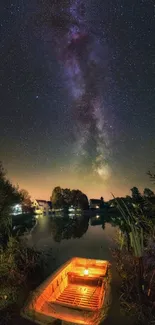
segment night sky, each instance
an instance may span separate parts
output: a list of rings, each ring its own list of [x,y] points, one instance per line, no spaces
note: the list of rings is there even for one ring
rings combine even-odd
[[[155,161],[155,6],[152,1],[142,0],[58,0],[48,0],[14,1],[1,0],[0,7],[0,145],[0,158],[14,184],[19,184],[20,188],[26,188],[34,198],[49,199],[53,188],[58,185],[71,188],[78,188],[85,192],[89,198],[102,196],[107,199],[111,197],[111,191],[116,195],[127,195],[131,187],[137,186],[141,189],[148,186],[153,188],[146,173],[153,165]]]

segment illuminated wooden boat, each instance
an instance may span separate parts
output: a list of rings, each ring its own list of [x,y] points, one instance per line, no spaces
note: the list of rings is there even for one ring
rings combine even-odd
[[[56,318],[70,323],[95,325],[100,323],[106,316],[110,301],[110,284],[109,267],[110,265],[107,261],[81,258],[75,257],[70,260],[61,267],[40,286],[29,299],[22,311],[22,316],[41,324],[51,324]]]

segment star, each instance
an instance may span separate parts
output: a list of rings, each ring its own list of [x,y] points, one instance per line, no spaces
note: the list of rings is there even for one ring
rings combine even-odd
[[[0,147],[1,159],[11,178],[15,184],[28,189],[33,196],[40,191],[42,198],[48,199],[54,185],[61,183],[66,187],[84,189],[87,195],[109,198],[111,192],[123,196],[132,186],[149,187],[146,176],[147,170],[153,165],[155,158],[154,146],[155,132],[155,122],[154,99],[155,88],[154,81],[155,70],[154,49],[154,33],[155,27],[154,12],[150,10],[150,6],[145,5],[146,0],[133,2],[121,0],[115,5],[110,1],[94,1],[84,0],[59,1],[39,0],[39,6],[34,5],[36,1],[24,1],[19,5],[16,0],[9,2],[4,0],[1,5],[0,16],[0,26],[3,30],[0,45],[0,96],[1,100],[0,113],[0,124],[1,136]],[[122,185],[126,176],[126,184]]]

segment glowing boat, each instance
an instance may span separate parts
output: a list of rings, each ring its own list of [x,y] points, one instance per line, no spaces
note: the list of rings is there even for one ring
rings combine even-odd
[[[98,324],[106,317],[110,302],[110,265],[108,261],[74,257],[62,266],[39,287],[29,299],[22,311],[22,316],[40,324],[51,324],[56,318],[70,323],[95,325]]]

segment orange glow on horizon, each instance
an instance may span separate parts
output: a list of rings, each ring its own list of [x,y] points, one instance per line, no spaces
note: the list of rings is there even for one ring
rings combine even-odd
[[[101,183],[100,180],[95,180],[90,177],[90,178],[83,179],[82,177],[77,177],[77,174],[70,173],[62,174],[60,179],[60,173],[55,173],[53,176],[53,172],[42,170],[44,171],[38,172],[27,173],[25,169],[21,174],[21,171],[15,172],[8,168],[8,177],[14,185],[19,185],[19,188],[23,188],[27,190],[30,194],[32,200],[37,199],[42,199],[49,200],[53,190],[57,185],[63,188],[78,189],[82,191],[83,193],[87,195],[88,199],[104,197],[105,201],[112,199],[111,192],[117,197],[124,196],[130,194],[130,188],[132,187],[132,183],[125,186],[125,185],[113,178],[109,180],[107,184],[107,182]]]

